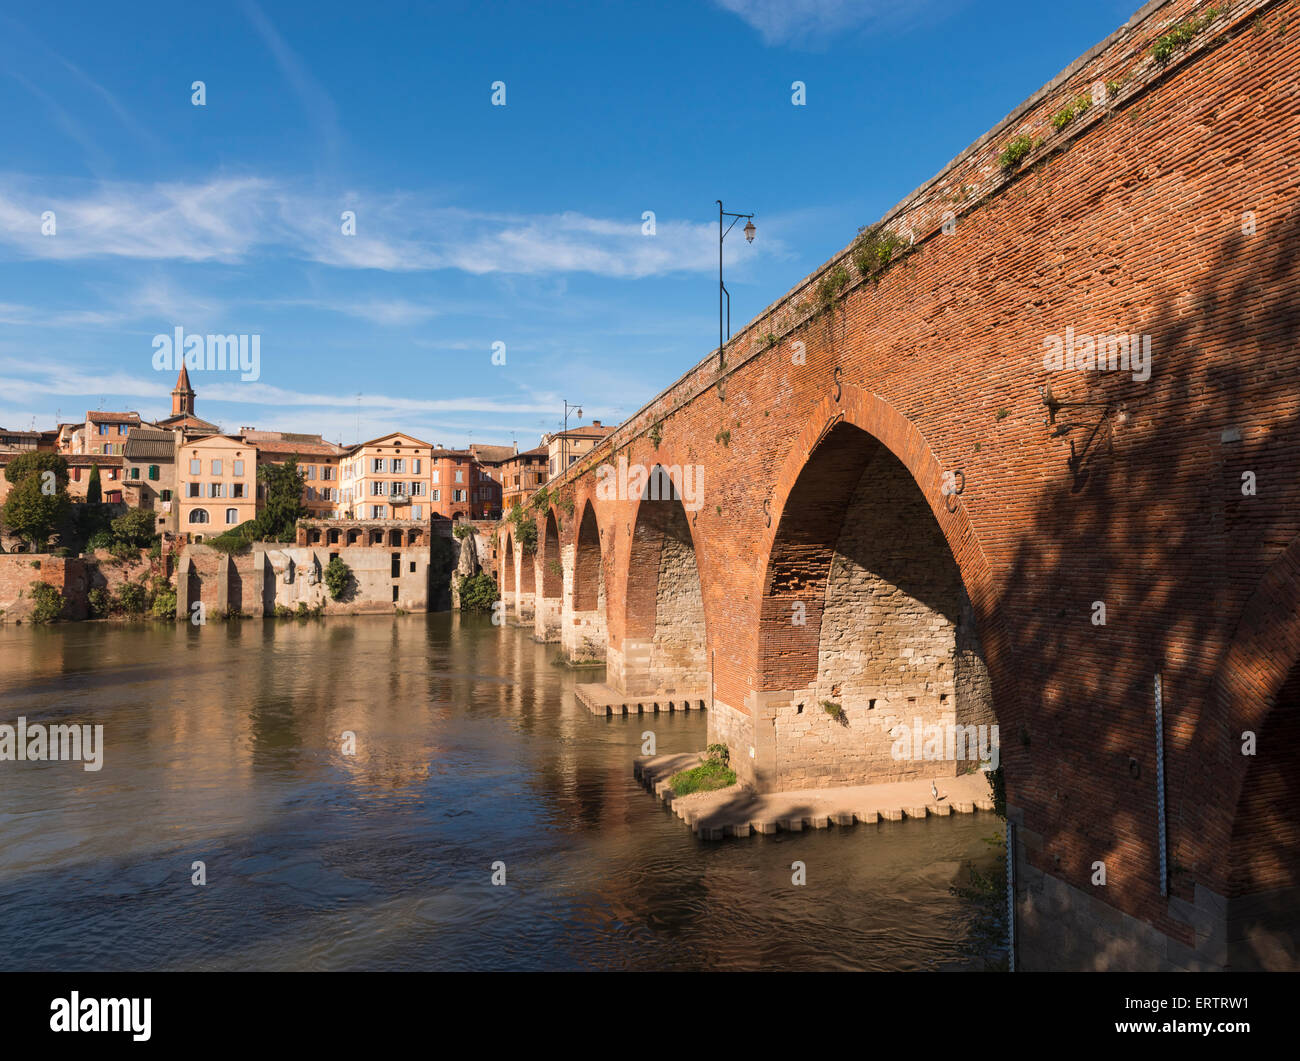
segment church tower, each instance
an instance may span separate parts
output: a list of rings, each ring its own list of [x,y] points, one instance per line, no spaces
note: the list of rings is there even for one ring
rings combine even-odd
[[[194,415],[195,392],[190,385],[186,367],[182,364],[176,386],[172,392],[172,416],[189,415]]]

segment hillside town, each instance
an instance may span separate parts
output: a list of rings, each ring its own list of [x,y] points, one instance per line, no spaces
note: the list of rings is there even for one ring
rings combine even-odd
[[[83,556],[92,565],[96,548],[142,548],[154,550],[154,580],[170,581],[177,571],[198,574],[211,542],[224,553],[259,554],[265,541],[350,547],[352,590],[345,611],[372,610],[377,606],[426,611],[455,601],[424,579],[436,542],[476,535],[468,573],[477,574],[493,556],[491,525],[614,430],[598,421],[543,436],[539,446],[520,452],[518,447],[475,443],[457,449],[397,430],[347,446],[328,441],[321,435],[242,427],[232,433],[199,415],[187,367],[181,366],[172,395],[170,415],[151,420],[137,411],[87,411],[83,421],[60,423],[48,430],[0,430],[0,553],[15,554],[50,553],[52,564],[43,572],[28,565],[20,579],[6,578],[0,594],[0,619],[19,619],[31,610],[20,606],[30,582],[53,584],[63,596],[59,618],[93,617],[112,608],[97,608],[90,595],[96,581],[109,582],[77,563],[60,579],[58,562]],[[29,470],[48,470],[49,462],[26,458],[27,454],[57,454],[67,469],[57,486],[70,503],[60,519],[44,529],[19,516],[9,497]],[[277,526],[274,535],[258,523],[274,502],[271,469],[288,470],[301,480],[301,493],[289,527]],[[212,603],[220,614],[271,614],[276,603],[250,609],[251,599],[229,601],[228,583],[237,577],[209,564]],[[177,585],[177,618],[188,614],[186,604],[203,598],[203,589]],[[356,549],[386,550],[396,545],[421,552],[419,557],[362,556]],[[372,568],[390,573],[377,586],[357,572]],[[128,515],[131,533],[112,530]],[[310,605],[324,607],[323,586]]]

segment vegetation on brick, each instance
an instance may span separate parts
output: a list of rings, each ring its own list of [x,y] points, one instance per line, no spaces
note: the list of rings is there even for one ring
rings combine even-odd
[[[517,547],[528,553],[535,552],[537,544],[537,527],[533,519],[529,518],[520,505],[516,503],[512,508],[508,518],[514,528],[514,536]]]
[[[662,440],[663,435],[660,423],[656,422],[652,427],[648,433],[648,437],[657,450]]]
[[[1163,63],[1167,61],[1177,49],[1187,44],[1222,13],[1218,8],[1210,8],[1200,18],[1189,18],[1166,34],[1157,39],[1152,48],[1152,54],[1156,61]]]
[[[1021,135],[1008,142],[998,159],[999,165],[1004,169],[1012,169],[1019,165],[1022,160],[1029,155],[1037,144],[1029,135]]]
[[[177,596],[175,589],[169,586],[167,588],[158,592],[154,597],[151,607],[152,616],[160,620],[175,619]]]
[[[818,307],[823,310],[830,307],[848,285],[851,278],[846,268],[841,263],[824,275],[816,289],[815,296]]]
[[[907,241],[878,224],[860,228],[859,233],[850,254],[862,278],[874,278],[890,264],[896,252],[907,246]]]
[[[1092,97],[1087,94],[1080,94],[1052,117],[1052,124],[1054,129],[1060,131],[1077,117],[1088,110],[1092,105]]]
[[[843,714],[843,708],[841,704],[830,700],[822,700],[821,705],[826,713],[837,719]]]
[[[468,522],[460,521],[453,526],[453,535],[458,540],[462,540],[470,536],[473,532],[473,528]]]
[[[36,582],[32,588],[33,609],[32,620],[37,623],[46,624],[58,620],[61,615],[63,607],[63,598],[55,587],[45,582]]]

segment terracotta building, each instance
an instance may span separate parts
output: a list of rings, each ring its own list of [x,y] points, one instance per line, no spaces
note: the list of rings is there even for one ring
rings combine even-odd
[[[245,427],[240,434],[244,440],[257,447],[259,465],[283,463],[291,458],[296,458],[298,470],[304,477],[303,504],[308,510],[310,518],[320,519],[337,518],[342,508],[341,463],[349,452],[346,448],[326,441],[319,435],[257,430]],[[264,499],[264,486],[258,484],[258,502]]]
[[[170,431],[141,426],[132,428],[128,434],[123,457],[123,488],[126,502],[131,506],[157,513],[156,531],[175,533],[177,529],[174,498],[176,488],[175,459],[176,436]]]
[[[615,427],[604,427],[599,420],[594,420],[591,425],[573,428],[543,437],[543,444],[547,447],[549,477],[555,477],[602,441],[608,435],[614,431]]]

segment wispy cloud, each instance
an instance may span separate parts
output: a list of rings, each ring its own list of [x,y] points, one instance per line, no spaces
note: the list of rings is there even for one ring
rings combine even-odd
[[[12,175],[0,175],[0,244],[26,258],[64,260],[113,258],[234,264],[274,255],[341,268],[407,272],[447,269],[470,273],[550,274],[587,273],[620,278],[640,278],[682,271],[711,271],[716,265],[716,233],[711,224],[659,219],[655,235],[643,235],[641,219],[598,218],[573,212],[538,215],[504,215],[422,205],[415,195],[349,196],[348,208],[356,213],[356,235],[344,235],[340,221],[342,199],[329,199],[252,176],[219,177],[203,183],[179,183],[81,182],[55,190]],[[58,231],[52,237],[41,233],[41,213],[55,210]],[[774,253],[780,248],[770,239],[763,248],[728,253]]]
[[[758,31],[768,45],[795,44],[822,44],[837,35],[856,30],[873,23],[896,22],[903,18],[916,15],[917,9],[934,6],[930,0],[917,0],[903,5],[883,0],[713,0],[722,8],[736,15]]]

